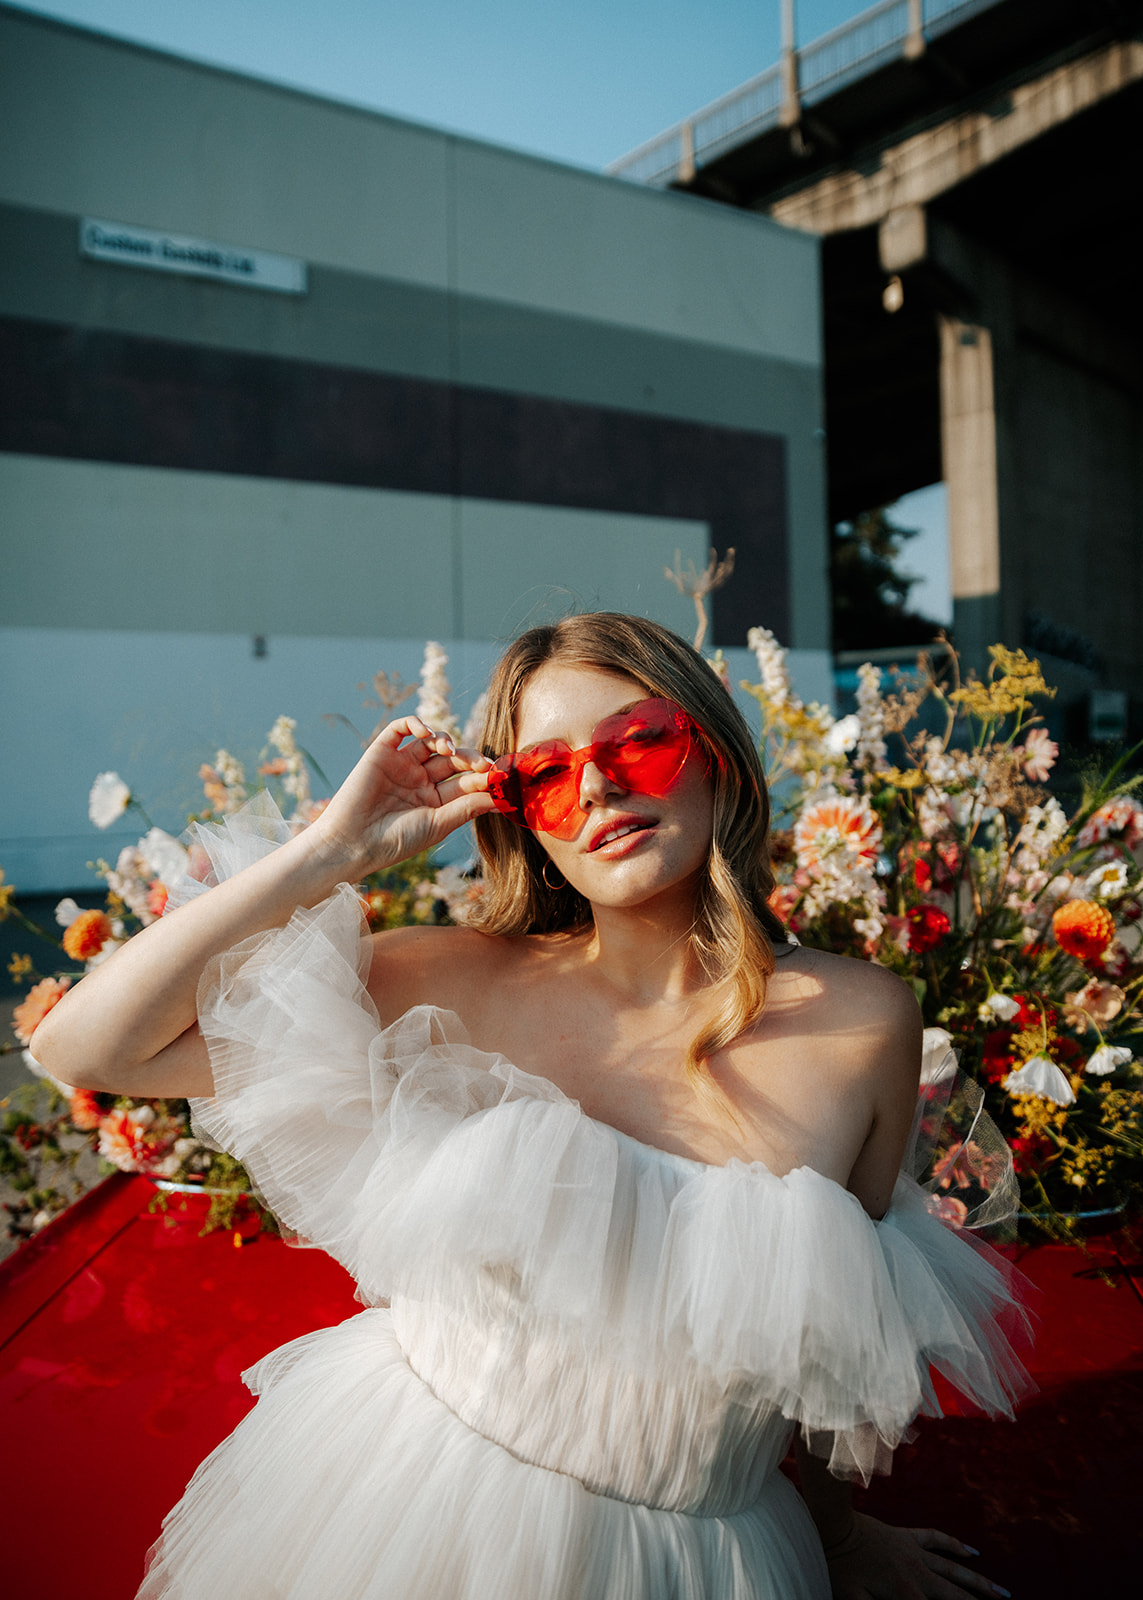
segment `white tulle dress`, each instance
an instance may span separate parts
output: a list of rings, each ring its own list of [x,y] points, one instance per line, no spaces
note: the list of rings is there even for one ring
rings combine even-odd
[[[363,986],[369,958],[356,894],[345,886],[319,907],[230,951],[204,978],[199,1005],[218,1092],[194,1108],[208,1137],[242,1158],[283,1223],[342,1262],[357,1280],[365,1312],[277,1349],[245,1375],[258,1405],[198,1470],[155,1547],[139,1600],[745,1600],[829,1600],[821,1546],[805,1505],[778,1467],[799,1424],[832,1452],[835,1469],[866,1476],[905,1434],[917,1413],[936,1410],[930,1365],[989,1412],[1009,1413],[1024,1377],[1001,1327],[1012,1301],[998,1258],[966,1243],[931,1215],[918,1184],[902,1176],[886,1218],[874,1224],[851,1193],[806,1167],[777,1178],[760,1162],[712,1167],[655,1150],[589,1118],[553,1084],[472,1046],[454,1014],[419,1006],[383,1029]],[[271,847],[279,827],[254,814],[204,832],[220,877]]]

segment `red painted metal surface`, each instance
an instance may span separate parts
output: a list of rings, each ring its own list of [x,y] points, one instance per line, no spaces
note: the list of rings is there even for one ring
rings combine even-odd
[[[6,1593],[44,1600],[131,1600],[140,1579],[145,1552],[197,1464],[240,1420],[252,1403],[239,1374],[269,1350],[311,1329],[343,1320],[357,1309],[348,1276],[320,1252],[292,1249],[265,1235],[237,1250],[229,1233],[199,1236],[206,1203],[199,1196],[163,1215],[149,1212],[155,1193],[145,1180],[116,1177],[103,1184],[0,1267],[0,1470],[10,1518],[2,1565]],[[956,1416],[923,1425],[916,1442],[901,1449],[892,1479],[877,1483],[860,1498],[867,1509],[896,1523],[943,1526],[982,1550],[981,1569],[1019,1595],[1044,1600],[1134,1592],[1138,1574],[1138,1490],[1143,1478],[1143,1302],[1138,1249],[1125,1237],[1090,1245],[1090,1255],[1057,1245],[1021,1252],[1017,1264],[1043,1290],[1042,1322],[1033,1365],[1041,1390],[1012,1425]]]
[[[237,1249],[229,1232],[200,1236],[206,1200],[174,1196],[167,1214],[149,1212],[156,1192],[144,1178],[112,1177],[0,1266],[0,1474],[9,1518],[2,1562],[4,1592],[42,1600],[131,1600],[141,1580],[145,1553],[199,1461],[237,1424],[253,1402],[239,1375],[269,1350],[312,1329],[342,1321],[357,1310],[351,1279],[321,1252],[290,1248],[266,1234]]]

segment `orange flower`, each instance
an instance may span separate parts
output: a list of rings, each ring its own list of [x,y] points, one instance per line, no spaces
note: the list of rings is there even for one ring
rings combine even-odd
[[[162,917],[169,897],[166,885],[156,878],[149,883],[147,895],[147,908],[150,913],[157,918]]]
[[[876,816],[866,801],[849,796],[825,798],[802,811],[795,828],[795,846],[798,866],[812,872],[832,857],[849,869],[860,863],[872,864],[877,858],[881,843],[881,830]]]
[[[35,1030],[44,1017],[59,1001],[70,986],[70,979],[45,978],[32,987],[24,1001],[13,1010],[13,1025],[17,1038],[26,1045],[30,1043]]]
[[[91,1131],[98,1127],[105,1113],[95,1094],[89,1091],[78,1089],[73,1091],[69,1098],[69,1112],[70,1118],[75,1127],[83,1131]]]
[[[1065,903],[1054,913],[1052,921],[1053,932],[1060,948],[1081,960],[1088,961],[1096,959],[1109,947],[1115,934],[1115,921],[1107,909],[1087,900],[1073,900]]]
[[[81,912],[64,932],[63,939],[64,950],[71,959],[78,961],[87,961],[97,954],[112,935],[111,921],[103,911],[95,909]]]

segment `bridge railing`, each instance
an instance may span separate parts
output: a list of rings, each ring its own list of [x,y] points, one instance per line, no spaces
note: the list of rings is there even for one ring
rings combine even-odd
[[[920,0],[883,0],[793,53],[799,104],[811,105],[858,78],[905,54],[916,34],[919,9],[921,39],[933,38],[999,0]],[[784,109],[785,75],[781,61],[605,168],[610,174],[657,188],[691,178],[697,168],[750,138],[781,123]]]

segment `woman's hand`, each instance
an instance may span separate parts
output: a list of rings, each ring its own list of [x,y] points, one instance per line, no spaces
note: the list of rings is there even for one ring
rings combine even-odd
[[[213,889],[146,928],[75,986],[36,1029],[36,1058],[59,1079],[77,1086],[139,1096],[209,1095],[213,1088],[205,1048],[195,1032],[196,989],[205,965],[214,955],[263,930],[284,925],[299,906],[317,906],[343,881],[354,882],[439,842],[456,828],[492,806],[485,775],[492,763],[476,751],[456,750],[451,740],[430,730],[418,717],[394,720],[379,734],[324,812],[298,835]]]
[[[974,1557],[977,1552],[949,1535],[930,1529],[909,1529],[890,1526],[868,1516],[854,1512],[851,1529],[844,1538],[825,1550],[834,1600],[965,1600],[969,1596],[1008,1596],[1010,1592],[961,1564],[957,1557]]]
[[[352,881],[395,864],[439,843],[458,827],[493,808],[485,776],[493,763],[477,751],[457,747],[448,735],[435,732],[415,715],[395,719],[382,729],[312,828],[328,858]]]

